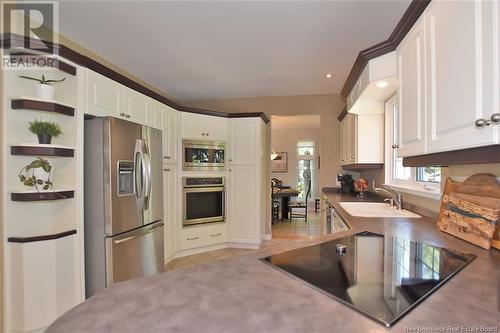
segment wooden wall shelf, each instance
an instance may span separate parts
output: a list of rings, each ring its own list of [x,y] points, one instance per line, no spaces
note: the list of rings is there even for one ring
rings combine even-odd
[[[12,99],[11,104],[12,109],[26,109],[44,111],[53,112],[62,114],[70,116],[74,116],[75,108],[55,102],[45,101],[34,99],[21,98],[19,99]]]
[[[32,201],[40,201],[59,200],[66,199],[74,197],[74,190],[63,190],[59,191],[54,191],[32,192],[11,192],[11,201],[21,201],[25,202]]]
[[[15,58],[17,62],[22,61],[26,63],[31,63],[33,62],[37,64],[43,63],[45,65],[40,68],[46,67],[55,68],[68,74],[75,76],[76,74],[76,67],[73,66],[56,58],[42,55],[25,52],[14,52],[10,54],[10,58]],[[38,59],[42,57],[44,59]]]
[[[74,229],[63,232],[54,234],[36,236],[24,237],[10,237],[6,240],[9,242],[16,243],[27,243],[44,241],[53,240],[65,237],[76,234],[77,230]]]
[[[45,145],[26,145],[21,144],[17,145],[11,145],[11,154],[14,155],[37,156],[47,156],[70,157],[74,157],[74,149],[68,147]]]

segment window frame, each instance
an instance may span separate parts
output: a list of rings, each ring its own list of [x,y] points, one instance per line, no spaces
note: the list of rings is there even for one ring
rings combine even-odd
[[[403,192],[434,199],[440,199],[441,195],[441,182],[425,182],[417,181],[417,168],[413,167],[410,170],[410,177],[408,180],[396,178],[395,169],[397,158],[397,149],[393,148],[393,144],[397,146],[400,137],[399,130],[395,124],[395,120],[394,116],[399,112],[399,109],[394,110],[395,107],[398,108],[398,101],[397,94],[395,94],[385,102],[385,185],[395,188]]]

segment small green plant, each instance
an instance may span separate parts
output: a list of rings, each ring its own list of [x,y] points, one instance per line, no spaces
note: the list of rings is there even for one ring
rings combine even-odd
[[[38,120],[29,123],[29,129],[33,134],[40,135],[47,135],[51,137],[57,137],[62,134],[62,132],[58,124],[54,122]]]
[[[39,186],[43,186],[42,189],[47,190],[53,186],[53,184],[50,178],[50,174],[52,167],[49,162],[49,161],[38,156],[37,159],[33,161],[28,165],[22,168],[19,173],[19,178],[22,183],[27,186],[35,187],[36,190],[39,191]],[[35,169],[41,168],[48,174],[46,180],[35,177]]]
[[[37,81],[41,84],[44,84],[49,85],[52,83],[56,83],[61,82],[65,80],[65,78],[59,79],[60,80],[50,79],[46,79],[44,75],[43,74],[41,79],[40,79],[27,76],[22,75],[18,77],[22,78]]]

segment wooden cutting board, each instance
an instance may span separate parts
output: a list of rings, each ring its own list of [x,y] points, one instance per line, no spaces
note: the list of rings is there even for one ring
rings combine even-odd
[[[495,176],[490,174],[482,173],[468,177],[463,183],[456,182],[448,179],[445,186],[444,194],[451,194],[476,204],[493,209],[497,209],[500,205],[500,184]],[[443,201],[441,205],[441,209],[438,224],[441,230],[485,248],[489,248],[489,241],[481,245],[476,242],[477,240],[474,235],[464,233],[448,228],[443,228],[444,222],[448,217],[444,214],[446,203]],[[491,246],[500,250],[500,222],[496,227],[493,238],[491,241]]]

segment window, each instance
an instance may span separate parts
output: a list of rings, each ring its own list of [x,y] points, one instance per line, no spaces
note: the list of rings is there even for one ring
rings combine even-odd
[[[403,158],[397,156],[398,153],[397,148],[399,145],[399,109],[397,103],[397,95],[386,102],[386,178],[386,184],[391,185],[403,191],[406,191],[414,194],[428,196],[438,199],[441,188],[441,167],[430,166],[413,168],[403,166]]]
[[[315,187],[314,185],[316,176],[315,167],[315,143],[312,141],[298,141],[297,144],[297,188],[299,191],[299,198],[305,198],[308,190],[309,182],[311,186],[310,192],[308,198],[314,197],[316,195],[314,193]]]

